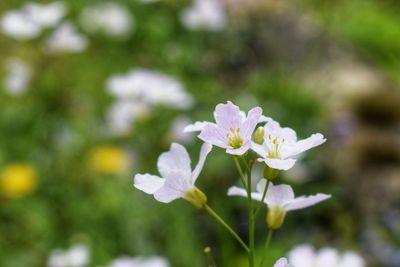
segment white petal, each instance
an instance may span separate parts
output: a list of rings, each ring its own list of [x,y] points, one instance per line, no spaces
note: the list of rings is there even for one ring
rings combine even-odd
[[[267,117],[263,115],[262,114],[258,121],[258,123],[262,123],[271,121],[273,120],[269,117]]]
[[[238,186],[233,186],[228,189],[228,196],[240,196],[247,197],[247,193],[245,189],[237,187]]]
[[[193,124],[188,125],[184,128],[183,132],[187,133],[190,132],[195,132],[202,131],[206,124],[210,122],[203,121],[201,122],[198,121]]]
[[[261,178],[257,184],[256,189],[258,193],[263,194],[264,191],[267,184],[267,180],[263,178],[262,179]]]
[[[230,131],[231,128],[235,129],[237,128],[241,128],[243,121],[243,117],[240,110],[238,106],[234,105],[232,102],[228,101],[227,104],[218,104],[215,109],[214,114],[217,126],[223,128],[226,132]]]
[[[265,198],[265,202],[269,205],[272,205],[283,206],[288,202],[292,201],[294,198],[294,193],[292,189],[289,185],[281,184],[283,185],[276,185],[276,186],[271,183],[270,184]]]
[[[226,133],[227,133],[224,129],[219,127],[215,124],[211,123],[207,123],[204,127],[198,137],[203,141],[222,148],[227,148],[227,140]]]
[[[296,210],[301,209],[314,205],[331,197],[330,195],[322,194],[317,194],[315,195],[310,196],[306,197],[298,197],[288,204],[287,204],[285,209],[288,211],[292,210]]]
[[[348,253],[344,253],[340,262],[340,265],[338,266],[345,267],[366,267],[365,262],[360,256],[355,253],[351,252],[346,252]]]
[[[289,262],[293,263],[297,267],[306,267],[315,266],[315,262],[316,256],[315,252],[312,246],[308,245],[299,245],[290,251],[289,256]]]
[[[199,161],[192,174],[192,183],[194,184],[200,173],[203,168],[204,164],[208,154],[210,153],[212,149],[212,145],[207,143],[204,143],[201,148],[199,159]]]
[[[275,263],[274,267],[293,267],[293,266],[289,264],[286,258],[281,258]]]
[[[181,145],[176,143],[172,143],[170,151],[162,153],[159,158],[157,163],[159,172],[163,178],[172,178],[191,179],[191,162],[188,154],[185,148]]]
[[[162,187],[165,181],[166,180],[160,177],[148,174],[136,174],[134,178],[134,186],[138,189],[148,194],[153,194]]]
[[[228,193],[229,196],[240,196],[248,198],[247,197],[247,193],[245,189],[234,186],[233,186],[229,188]],[[262,195],[256,192],[252,192],[251,196],[253,197],[251,198],[257,201],[261,201],[262,197]]]
[[[336,267],[339,266],[339,257],[338,253],[335,249],[331,248],[327,248],[320,250],[317,256],[316,262],[316,266],[332,267]]]
[[[251,139],[253,133],[256,126],[257,125],[262,114],[262,109],[259,107],[255,107],[248,112],[248,115],[242,126],[241,133],[245,139]]]
[[[262,158],[266,157],[266,156],[268,153],[266,149],[263,145],[258,144],[254,142],[251,142],[251,149],[262,157]]]
[[[182,186],[176,184],[175,181],[171,180],[172,184],[167,184],[167,182],[157,191],[154,194],[155,199],[159,201],[164,203],[168,203],[179,198],[183,197],[185,193],[185,190],[180,190],[178,189]]]
[[[301,140],[294,144],[290,156],[293,156],[301,153],[312,148],[320,145],[326,141],[326,140],[322,134],[318,133],[310,136],[309,138]]]
[[[295,159],[283,159],[285,160],[270,158],[266,158],[262,160],[271,168],[281,170],[287,170],[291,169],[294,165],[296,161]]]

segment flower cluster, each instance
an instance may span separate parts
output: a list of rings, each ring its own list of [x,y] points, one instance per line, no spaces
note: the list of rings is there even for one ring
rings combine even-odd
[[[303,140],[298,140],[296,132],[289,128],[281,127],[279,123],[264,115],[260,107],[253,108],[247,114],[231,102],[224,104],[218,104],[214,112],[215,122],[197,122],[184,128],[184,132],[201,132],[198,136],[204,143],[200,151],[199,162],[192,171],[190,158],[185,148],[181,144],[173,143],[169,151],[161,154],[158,160],[158,168],[161,177],[148,174],[136,174],[134,178],[134,186],[141,191],[153,195],[156,200],[167,203],[180,198],[187,200],[197,208],[204,209],[224,226],[239,242],[249,255],[249,267],[255,266],[254,252],[255,248],[254,239],[254,226],[256,217],[262,207],[261,203],[265,203],[267,207],[266,223],[270,233],[280,228],[283,224],[288,211],[303,209],[330,198],[330,195],[320,193],[315,195],[295,197],[293,190],[289,185],[282,184],[276,185],[271,182],[276,179],[280,171],[292,168],[296,161],[296,156],[305,151],[322,144],[326,141],[322,134],[317,133]],[[249,240],[248,245],[236,234],[208,204],[206,195],[195,184],[205,163],[207,155],[211,152],[213,146],[222,148],[233,158],[242,180],[242,187],[232,186],[228,191],[228,196],[242,196],[248,198],[249,218]],[[264,164],[264,175],[260,178],[256,188],[256,192],[252,192],[252,167],[256,164]],[[275,267],[291,267],[287,259],[283,258],[276,262]],[[259,202],[255,207],[253,200]],[[257,128],[260,123],[264,125]],[[271,236],[266,239],[270,240]]]
[[[107,90],[109,94],[115,97],[117,101],[113,103],[108,112],[108,123],[112,132],[118,135],[122,135],[128,133],[134,121],[147,116],[153,106],[162,105],[176,109],[187,109],[191,107],[194,101],[192,96],[185,91],[182,83],[174,78],[156,71],[140,68],[130,70],[127,74],[118,75],[114,75],[107,80]]]

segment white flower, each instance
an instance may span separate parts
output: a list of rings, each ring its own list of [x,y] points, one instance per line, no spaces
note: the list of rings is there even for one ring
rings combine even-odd
[[[121,257],[111,262],[111,264],[107,266],[110,267],[169,267],[169,264],[167,260],[161,257],[146,257],[148,258],[142,257]]]
[[[185,92],[182,83],[171,77],[158,72],[139,68],[131,70],[127,75],[116,75],[110,78],[107,82],[107,89],[109,93],[120,99],[138,99],[150,105],[165,105],[177,109],[187,109],[193,106],[194,101],[192,96]]]
[[[54,53],[65,52],[80,52],[86,49],[88,45],[88,41],[86,37],[78,32],[73,24],[66,22],[62,23],[52,34],[47,41],[47,47],[49,51]]]
[[[293,267],[293,266],[289,264],[286,258],[282,258],[280,259],[275,263],[274,267]]]
[[[113,103],[109,109],[107,115],[107,121],[110,128],[113,134],[120,135],[125,135],[130,131],[135,120],[147,117],[149,112],[150,112],[148,106],[140,102],[130,101],[118,101]]]
[[[182,22],[185,27],[191,30],[204,29],[212,31],[218,31],[223,29],[226,25],[226,20],[227,20],[224,8],[219,0],[194,0],[193,5],[183,10],[181,17]]]
[[[344,254],[340,255],[336,249],[332,248],[326,248],[319,250],[321,251],[316,252],[312,246],[308,245],[299,245],[294,248],[289,254],[289,262],[293,264],[297,267],[311,267],[309,266],[318,267],[366,267],[364,260],[360,256],[353,252],[345,252]]]
[[[8,74],[5,80],[4,85],[8,93],[15,96],[23,94],[26,90],[29,82],[32,76],[32,69],[27,63],[20,59],[16,58],[12,58],[6,61],[7,74]]]
[[[266,163],[271,169],[287,170],[293,167],[296,161],[293,157],[307,150],[322,144],[326,141],[322,134],[317,133],[312,135],[306,139],[298,141],[297,136],[295,131],[287,127],[283,128],[275,121],[269,121],[264,128],[264,142],[262,145],[252,142],[252,150],[261,156],[258,160]]]
[[[57,249],[52,252],[51,253],[47,261],[47,267],[82,267],[87,266],[90,260],[90,253],[88,247],[84,245],[75,245],[70,249],[65,251]]]
[[[23,10],[31,21],[43,28],[53,27],[58,24],[65,15],[66,14],[66,10],[65,6],[63,2],[55,2],[47,4],[41,4],[32,2],[25,5]]]
[[[93,6],[86,7],[82,12],[80,16],[80,21],[83,28],[87,31],[91,33],[99,32],[111,37],[123,37],[128,35],[131,31],[134,25],[134,21],[132,15],[122,6],[116,3],[112,2],[104,2]]]
[[[17,40],[29,40],[37,37],[41,32],[41,27],[36,23],[29,18],[25,12],[17,10],[13,10],[6,13],[1,19],[1,29],[4,34],[13,38]]]
[[[268,207],[268,212],[267,219],[268,223],[271,228],[279,228],[282,224],[284,220],[286,213],[289,211],[301,209],[314,205],[331,197],[330,195],[318,193],[319,194],[308,196],[302,196],[295,198],[293,190],[289,185],[274,185],[270,182],[264,201],[264,202]],[[261,179],[257,185],[257,192],[252,192],[251,196],[254,200],[258,201],[262,201],[262,196],[267,183],[265,179]],[[228,189],[228,196],[240,196],[247,197],[247,190],[234,186]]]
[[[191,161],[185,148],[181,145],[173,142],[169,151],[161,154],[158,160],[158,169],[161,175],[161,177],[148,174],[136,174],[134,180],[134,186],[138,189],[146,193],[154,195],[155,199],[161,202],[168,203],[179,198],[183,198],[194,204],[192,201],[197,201],[198,194],[203,194],[195,186],[195,182],[199,175],[204,165],[207,156],[213,147],[206,143],[202,146],[198,163],[195,169],[192,172],[191,165]],[[201,199],[199,207],[200,207],[204,204],[206,199]],[[205,198],[204,195],[200,196]]]

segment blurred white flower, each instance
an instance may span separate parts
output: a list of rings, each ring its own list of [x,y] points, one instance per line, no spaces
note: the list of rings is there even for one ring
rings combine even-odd
[[[275,263],[274,267],[293,267],[292,265],[288,264],[288,262],[286,258],[281,258]]]
[[[182,143],[189,143],[194,140],[194,136],[193,134],[188,132],[184,132],[185,127],[190,124],[191,124],[191,120],[186,116],[178,116],[172,121],[172,125],[170,129],[171,140]]]
[[[52,34],[47,41],[47,48],[51,53],[70,52],[80,52],[86,49],[88,45],[88,41],[86,37],[82,34],[78,33],[74,25],[68,22],[65,22],[59,26]]]
[[[23,8],[23,10],[31,21],[36,24],[43,28],[53,27],[57,25],[66,14],[66,10],[65,6],[63,2],[57,1],[59,2],[55,2],[47,4],[41,4],[33,2],[26,4]]]
[[[161,257],[120,257],[113,261],[108,267],[168,267],[170,266],[167,260]]]
[[[6,13],[1,19],[1,29],[4,34],[17,40],[23,41],[24,40],[29,40],[37,37],[41,32],[41,27],[29,18],[25,12],[17,10],[13,10]]]
[[[225,10],[222,3],[218,0],[194,0],[193,5],[185,9],[184,9],[181,15],[181,21],[185,27],[191,30],[203,29],[213,31],[217,31],[221,30],[226,26],[227,20]]]
[[[138,68],[132,70],[125,75],[116,75],[111,77],[107,82],[107,89],[110,94],[120,99],[131,100],[137,99],[151,105],[163,105],[177,109],[187,109],[193,107],[193,97],[185,91],[182,83],[171,77],[156,71]]]
[[[357,254],[353,252],[346,252],[341,255],[336,249],[332,248],[324,248],[317,252],[312,246],[306,244],[297,246],[289,252],[289,262],[297,267],[311,267],[309,266],[318,267],[365,267],[366,265],[364,260]]]
[[[108,125],[113,134],[118,135],[124,135],[128,134],[132,127],[132,125],[136,119],[144,118],[148,116],[149,112],[149,107],[141,102],[119,100],[112,104],[108,111],[107,118]]]
[[[134,25],[134,21],[133,17],[126,8],[116,3],[112,2],[105,2],[92,6],[86,7],[82,12],[80,16],[80,21],[84,30],[85,30],[91,33],[102,33],[108,36],[113,37],[122,37],[126,36],[131,32]]]
[[[7,75],[4,82],[4,86],[8,93],[15,96],[23,94],[26,90],[29,82],[30,82],[32,75],[32,68],[27,63],[20,59],[16,58],[12,58],[6,61],[6,69]]]
[[[68,250],[59,250],[59,249],[52,251],[47,261],[47,267],[82,267],[87,266],[90,260],[90,251],[86,245],[79,244],[74,246]]]

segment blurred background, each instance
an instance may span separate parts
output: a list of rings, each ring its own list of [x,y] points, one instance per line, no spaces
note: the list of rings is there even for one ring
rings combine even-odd
[[[246,267],[246,257],[232,238],[206,214],[192,208],[186,201],[176,201],[168,205],[156,202],[153,198],[133,188],[133,174],[140,172],[157,173],[156,164],[158,155],[169,148],[171,142],[184,143],[196,163],[201,143],[194,135],[181,133],[186,125],[198,120],[213,120],[212,113],[216,104],[230,100],[246,111],[255,106],[263,107],[264,114],[295,130],[302,139],[317,131],[328,137],[328,142],[304,156],[294,169],[281,174],[279,183],[291,184],[297,194],[332,193],[332,199],[310,209],[288,215],[284,228],[276,233],[268,257],[268,265],[300,244],[312,244],[315,248],[332,247],[341,252],[352,251],[358,254],[372,267],[400,267],[400,2],[396,0],[278,0],[207,0],[35,1],[6,0],[0,2],[1,29],[0,44],[0,266],[9,267],[31,266],[105,266],[118,257],[158,256],[166,258],[173,267],[206,267],[207,258],[202,249],[210,245],[220,266]],[[239,180],[232,161],[221,149],[213,149],[198,185],[208,195],[209,203],[246,239],[246,201],[226,196],[227,188]],[[261,216],[257,226],[257,241],[261,252],[266,229]]]

